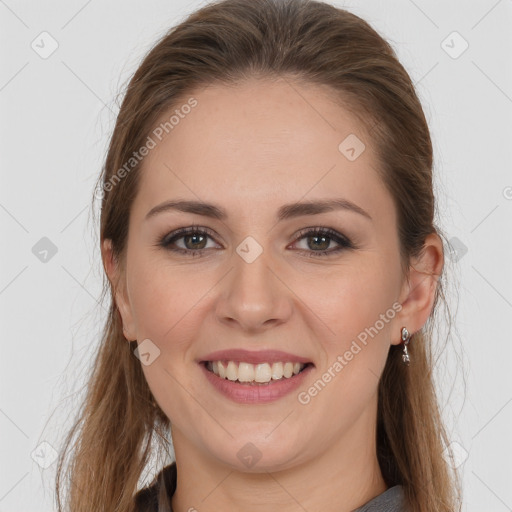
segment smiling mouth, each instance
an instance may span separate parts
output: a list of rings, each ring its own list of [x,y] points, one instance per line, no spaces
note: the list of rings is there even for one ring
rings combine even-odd
[[[285,380],[290,379],[302,372],[308,367],[313,365],[310,363],[288,362],[278,362],[253,364],[241,361],[207,361],[203,362],[207,370],[219,377],[230,381],[248,385],[268,385],[275,381]]]

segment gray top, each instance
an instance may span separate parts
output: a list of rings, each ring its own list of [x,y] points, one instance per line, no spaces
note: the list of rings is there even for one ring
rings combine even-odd
[[[377,496],[361,507],[352,512],[407,512],[404,503],[403,489],[401,485],[396,485],[386,490],[385,492]]]

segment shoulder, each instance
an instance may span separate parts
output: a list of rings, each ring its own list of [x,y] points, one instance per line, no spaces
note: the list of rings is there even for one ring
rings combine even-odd
[[[172,512],[170,504],[170,500],[176,489],[176,463],[175,462],[163,468],[155,477],[149,485],[137,491],[134,497],[135,512],[154,512],[161,511]]]
[[[396,485],[386,490],[385,492],[377,496],[361,507],[352,512],[407,512],[407,508],[405,506],[405,501],[403,489],[402,485]]]

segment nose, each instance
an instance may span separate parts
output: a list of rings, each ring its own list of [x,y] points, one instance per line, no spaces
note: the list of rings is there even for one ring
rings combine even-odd
[[[241,330],[253,333],[285,323],[291,316],[293,309],[293,294],[280,273],[272,259],[270,251],[265,250],[253,260],[243,258],[237,251],[233,252],[233,268],[221,282],[222,289],[218,297],[216,312],[218,321],[229,324],[232,328],[235,324]]]

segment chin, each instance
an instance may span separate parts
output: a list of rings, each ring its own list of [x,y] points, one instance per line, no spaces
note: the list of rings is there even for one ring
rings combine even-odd
[[[275,438],[270,438],[266,432],[263,436],[261,430],[252,437],[247,431],[242,435],[231,438],[227,442],[205,447],[210,450],[210,455],[219,462],[224,464],[234,470],[249,473],[275,472],[285,470],[300,464],[305,455],[301,445],[288,435],[286,440]],[[211,437],[206,444],[211,444]]]

